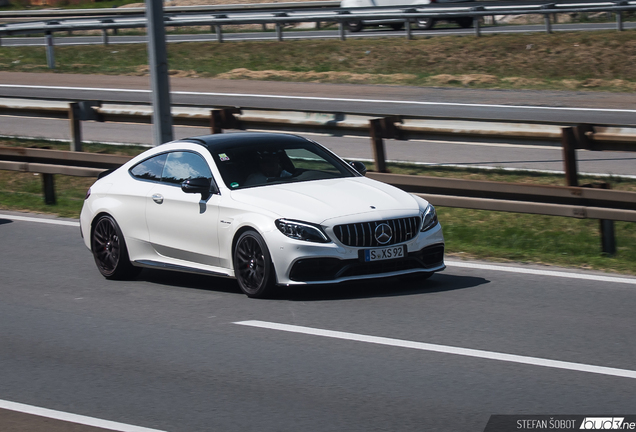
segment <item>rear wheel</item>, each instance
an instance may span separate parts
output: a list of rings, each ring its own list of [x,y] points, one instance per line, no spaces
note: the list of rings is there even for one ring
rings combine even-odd
[[[349,31],[352,32],[360,32],[364,27],[363,23],[360,21],[354,20],[356,21],[350,21],[346,22],[346,26]]]
[[[464,17],[456,19],[456,22],[460,27],[465,28],[469,28],[473,26],[473,18],[471,17]]]
[[[271,293],[275,282],[275,273],[269,252],[264,240],[257,232],[251,230],[245,232],[240,235],[236,243],[233,257],[235,274],[240,288],[248,297],[257,298],[262,298]]]
[[[417,20],[417,25],[419,29],[428,30],[432,29],[433,28],[435,24],[435,20],[434,19],[429,17],[430,18],[421,18]]]
[[[132,278],[138,274],[141,269],[132,265],[130,261],[124,237],[119,226],[113,218],[107,214],[99,218],[94,226],[91,238],[91,247],[96,265],[101,274],[108,279],[127,279]]]

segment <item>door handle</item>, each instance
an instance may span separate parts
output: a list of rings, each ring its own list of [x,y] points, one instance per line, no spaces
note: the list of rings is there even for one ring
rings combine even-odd
[[[152,197],[153,201],[157,203],[158,204],[162,204],[164,199],[162,195],[160,194],[153,194]]]

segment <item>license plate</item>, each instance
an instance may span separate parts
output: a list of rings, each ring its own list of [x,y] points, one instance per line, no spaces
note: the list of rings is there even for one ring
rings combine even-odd
[[[405,244],[400,246],[397,246],[381,248],[364,250],[364,261],[367,262],[404,258],[406,255],[406,248]]]

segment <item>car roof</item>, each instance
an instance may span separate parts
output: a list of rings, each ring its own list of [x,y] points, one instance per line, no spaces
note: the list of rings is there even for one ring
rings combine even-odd
[[[306,142],[309,140],[297,135],[278,133],[256,132],[249,132],[247,133],[237,133],[221,134],[205,135],[186,138],[178,140],[199,144],[207,148],[212,152],[218,149],[227,149],[228,146],[237,147],[246,146],[256,144],[277,144]]]

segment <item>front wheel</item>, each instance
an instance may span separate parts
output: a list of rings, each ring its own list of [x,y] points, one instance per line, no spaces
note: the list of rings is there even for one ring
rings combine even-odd
[[[352,32],[360,32],[364,27],[363,23],[360,21],[354,20],[356,21],[350,21],[346,22],[346,26],[349,31]]]
[[[425,30],[429,30],[433,28],[435,24],[435,20],[434,19],[429,17],[430,18],[421,18],[417,20],[417,25],[419,29]]]
[[[235,274],[240,288],[248,297],[255,298],[263,298],[270,294],[275,282],[275,273],[269,252],[264,240],[257,232],[251,230],[245,232],[240,235],[236,243],[233,257]]]
[[[94,259],[99,271],[105,278],[119,280],[132,278],[136,276],[141,269],[132,265],[130,261],[124,237],[120,228],[114,219],[108,215],[103,215],[97,221],[94,226],[91,237],[91,249],[93,253]]]

